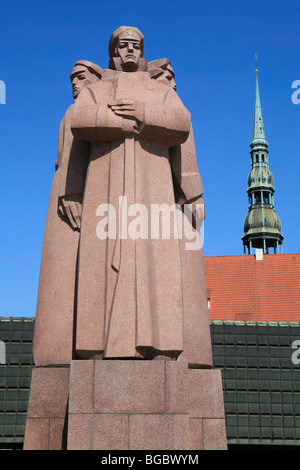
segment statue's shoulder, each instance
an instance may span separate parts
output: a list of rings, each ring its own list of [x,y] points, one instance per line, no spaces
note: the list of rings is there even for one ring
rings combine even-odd
[[[159,81],[155,79],[151,78],[149,82],[154,86],[156,90],[160,91],[165,93],[174,92],[174,91],[170,85]]]
[[[68,108],[64,114],[60,122],[60,127],[64,125],[65,122],[68,117],[68,116],[72,114],[72,112],[74,105],[75,102],[73,100],[73,102]]]
[[[81,102],[86,101],[90,102],[92,100],[96,105],[98,102],[100,97],[104,98],[103,97],[103,95],[107,94],[108,92],[111,88],[111,84],[112,83],[107,80],[103,81],[104,80],[98,80],[98,81],[88,85],[84,87],[84,90],[82,90],[84,93],[84,97],[82,97]]]
[[[104,85],[102,80],[99,80],[99,81],[92,83],[86,86],[85,89],[86,89],[93,93],[100,89],[100,90],[102,89]]]
[[[147,88],[153,90],[153,91],[156,95],[160,95],[164,100],[171,99],[178,99],[178,96],[175,90],[167,83],[162,82],[152,78],[148,82]]]

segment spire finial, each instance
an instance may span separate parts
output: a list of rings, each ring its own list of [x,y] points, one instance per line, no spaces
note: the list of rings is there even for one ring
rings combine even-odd
[[[267,141],[265,139],[265,134],[262,114],[262,110],[261,106],[259,90],[258,75],[257,61],[258,57],[255,53],[256,67],[256,82],[255,101],[254,116],[253,133],[253,137],[250,146],[252,146],[256,144],[260,144],[267,145]]]

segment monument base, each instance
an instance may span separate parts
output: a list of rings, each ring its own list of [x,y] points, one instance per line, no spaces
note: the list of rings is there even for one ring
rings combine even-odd
[[[69,450],[227,450],[221,370],[207,369],[189,369],[186,364],[173,361],[117,360],[76,360],[71,363],[70,370],[49,368],[35,369],[32,380],[26,429],[24,449],[48,449],[65,448]]]
[[[26,425],[23,450],[63,450],[67,449],[67,421],[69,389],[69,383],[70,369],[59,367],[39,367],[32,370],[31,382]]]

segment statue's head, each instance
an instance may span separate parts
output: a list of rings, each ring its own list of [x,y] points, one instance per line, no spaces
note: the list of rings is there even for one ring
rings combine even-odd
[[[72,69],[70,76],[71,83],[72,83],[73,98],[75,101],[80,92],[85,86],[90,84],[101,79],[103,71],[100,67],[93,63],[88,61],[80,60],[75,63]]]
[[[152,78],[160,82],[170,86],[176,91],[175,74],[168,58],[164,58],[162,59],[158,59],[148,63],[148,70]]]
[[[109,44],[110,68],[114,68],[118,70],[122,70],[128,72],[144,69],[146,60],[142,59],[143,53],[144,36],[137,27],[121,26],[111,36]]]

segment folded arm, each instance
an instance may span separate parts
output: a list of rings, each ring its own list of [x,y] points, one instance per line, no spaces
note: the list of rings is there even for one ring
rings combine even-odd
[[[190,129],[190,114],[174,91],[170,89],[166,92],[162,106],[154,105],[150,102],[143,102],[132,99],[112,100],[107,105],[101,104],[97,104],[93,93],[88,87],[82,91],[75,104],[72,119],[72,130],[73,134],[76,138],[88,141],[95,144],[110,141],[120,140],[131,134],[138,135],[140,139],[151,140],[170,146],[179,144],[184,142],[188,137]]]

